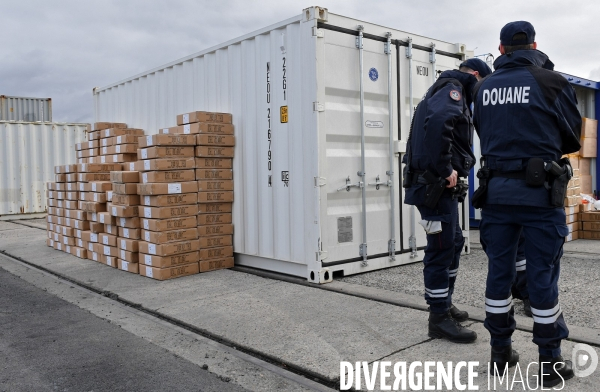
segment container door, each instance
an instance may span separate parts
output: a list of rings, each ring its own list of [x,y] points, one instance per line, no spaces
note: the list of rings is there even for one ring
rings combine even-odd
[[[319,121],[321,166],[320,175],[326,179],[326,192],[322,192],[321,207],[322,238],[323,250],[327,252],[327,257],[323,264],[364,260],[366,254],[368,259],[390,256],[390,245],[400,244],[399,223],[399,184],[398,159],[390,148],[390,126],[392,127],[393,140],[397,140],[397,120],[390,121],[390,92],[396,109],[396,53],[394,46],[390,57],[386,52],[386,42],[362,39],[362,73],[361,68],[361,49],[357,47],[357,36],[329,30],[325,32],[322,57],[324,61],[319,66],[319,90],[323,92],[324,102],[319,103],[324,110]],[[388,77],[391,58],[392,80]],[[396,110],[392,109],[392,118],[397,119]]]

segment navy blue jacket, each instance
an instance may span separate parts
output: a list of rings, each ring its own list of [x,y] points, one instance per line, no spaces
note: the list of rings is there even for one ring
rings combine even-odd
[[[466,177],[475,162],[475,158],[472,149],[473,127],[470,108],[472,90],[476,82],[476,78],[472,75],[454,70],[442,72],[432,87],[428,91],[414,114],[411,139],[408,148],[412,156],[410,166],[412,170],[424,171],[428,170],[438,177],[448,178],[455,169],[460,177]],[[405,203],[413,205],[422,205],[425,197],[425,185],[413,185],[406,190]],[[407,163],[409,153],[404,156],[404,163]]]
[[[565,154],[576,152],[580,149],[581,117],[577,107],[577,99],[573,88],[564,77],[553,71],[553,65],[545,54],[536,50],[520,50],[508,55],[501,56],[494,62],[495,72],[479,82],[475,89],[474,104],[474,123],[481,141],[481,151],[489,169],[507,172],[525,171],[528,160],[534,157],[557,161]],[[487,204],[523,205],[543,207],[550,207],[549,192],[543,187],[530,187],[525,184],[525,180],[495,177],[491,179],[488,185]]]

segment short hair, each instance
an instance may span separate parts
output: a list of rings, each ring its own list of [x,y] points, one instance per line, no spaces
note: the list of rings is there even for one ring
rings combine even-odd
[[[470,68],[465,66],[461,66],[459,69],[459,71],[466,73],[474,72],[476,71]]]
[[[515,51],[520,50],[533,50],[534,48],[533,44],[525,44],[523,45],[504,45],[505,54],[509,54]],[[516,33],[512,38],[513,41],[518,40],[526,40],[528,36],[524,33]]]

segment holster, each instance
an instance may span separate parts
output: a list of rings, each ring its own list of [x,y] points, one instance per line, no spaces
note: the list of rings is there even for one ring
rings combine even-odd
[[[568,183],[572,176],[573,171],[568,158],[562,158],[558,165],[554,162],[549,162],[547,165],[547,171],[551,180],[549,185],[550,197],[550,204],[554,207],[564,207],[564,202],[567,192]]]
[[[477,176],[479,180],[479,185],[478,189],[474,193],[471,202],[474,208],[481,209],[485,203],[487,195],[488,187],[488,180],[490,176],[490,171],[487,167],[483,167],[478,170]]]
[[[449,182],[445,179],[440,177],[436,177],[430,172],[426,171],[423,176],[429,183],[426,188],[426,194],[424,202],[424,205],[429,208],[433,209],[437,206],[438,202],[447,186]]]
[[[461,202],[462,203],[465,199],[469,188],[468,184],[461,180],[458,180],[457,185],[453,188],[452,189],[452,197],[453,199],[457,198],[459,202]]]

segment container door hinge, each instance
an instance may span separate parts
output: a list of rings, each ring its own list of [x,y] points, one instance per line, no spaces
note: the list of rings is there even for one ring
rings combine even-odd
[[[325,111],[325,109],[324,105],[318,102],[313,102],[313,111],[317,112],[321,112]]]
[[[326,178],[320,177],[314,177],[314,181],[315,187],[321,187],[326,185]]]
[[[323,260],[324,260],[329,257],[328,256],[327,251],[323,251],[321,250],[316,252],[316,260],[317,262]]]
[[[390,239],[388,243],[388,251],[389,253],[390,261],[395,261],[396,259],[396,250],[395,245],[396,247],[396,241],[392,239]]]
[[[410,236],[409,239],[409,247],[411,250],[411,252],[410,257],[412,258],[417,257],[417,248],[416,237],[412,236]]]
[[[319,29],[315,26],[313,27],[312,28],[312,36],[315,37],[320,38],[324,38],[324,31],[323,29]]]

